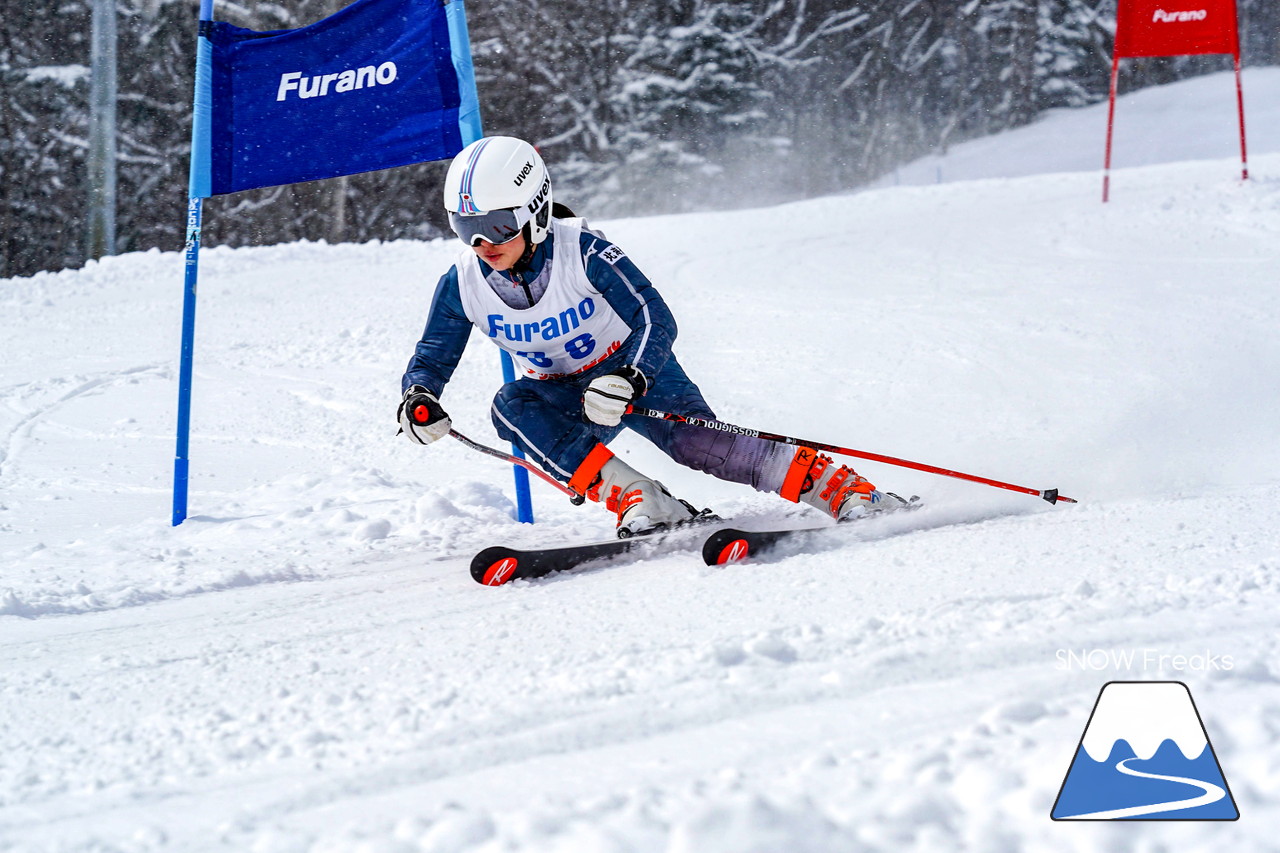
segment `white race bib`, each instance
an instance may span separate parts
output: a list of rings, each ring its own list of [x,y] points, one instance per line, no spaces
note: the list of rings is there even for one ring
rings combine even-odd
[[[620,348],[632,330],[588,280],[580,247],[581,228],[562,220],[551,220],[556,248],[547,289],[536,305],[527,309],[514,309],[504,303],[491,288],[482,273],[479,259],[467,249],[457,261],[460,298],[467,317],[482,333],[512,355],[518,374],[527,378],[548,379],[580,373],[594,367]]]

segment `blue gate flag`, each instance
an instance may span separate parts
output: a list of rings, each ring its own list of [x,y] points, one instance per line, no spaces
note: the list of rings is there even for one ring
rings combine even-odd
[[[462,0],[358,0],[344,9],[312,25],[292,30],[259,32],[216,21],[202,21],[201,34],[211,91],[206,132],[193,139],[192,197],[204,197],[249,189],[321,179],[449,158],[482,134]]]

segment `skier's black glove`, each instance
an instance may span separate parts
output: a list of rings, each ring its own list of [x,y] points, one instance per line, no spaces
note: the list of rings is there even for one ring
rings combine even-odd
[[[592,381],[584,393],[583,402],[584,414],[589,421],[603,426],[617,426],[629,405],[637,398],[645,393],[648,387],[648,380],[636,367],[626,366],[613,373],[599,377]]]
[[[450,417],[441,407],[436,397],[421,385],[414,385],[407,389],[397,411],[397,415],[402,431],[410,440],[422,445],[427,445],[448,434],[452,426]]]

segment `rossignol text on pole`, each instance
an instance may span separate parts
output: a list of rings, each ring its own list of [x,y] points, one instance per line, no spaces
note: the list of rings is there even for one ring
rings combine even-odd
[[[1038,497],[1051,503],[1063,502],[1078,503],[1075,499],[1060,495],[1057,489],[1039,490],[894,457],[738,426],[720,421],[633,406],[628,407],[628,413],[663,420],[686,424],[791,445],[808,447],[821,451],[859,458],[974,482]]]

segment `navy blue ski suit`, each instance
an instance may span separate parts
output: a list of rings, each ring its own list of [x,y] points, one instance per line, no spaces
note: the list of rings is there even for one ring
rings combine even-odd
[[[583,229],[578,246],[555,246],[554,228],[527,261],[504,273],[494,270],[477,257],[467,261],[478,264],[488,284],[508,305],[522,310],[537,302],[557,253],[581,252],[588,280],[632,330],[619,350],[583,373],[548,379],[521,378],[501,386],[493,401],[492,418],[499,435],[518,446],[556,478],[567,483],[597,442],[608,444],[625,427],[641,434],[679,463],[723,479],[774,492],[778,488],[773,471],[777,448],[762,440],[634,415],[624,416],[620,427],[606,427],[586,421],[582,407],[583,392],[592,380],[629,365],[639,369],[651,382],[642,402],[646,407],[706,418],[716,416],[671,352],[677,331],[675,320],[655,287],[627,256],[610,263],[600,257],[612,244],[597,233]],[[402,378],[402,390],[419,384],[440,398],[459,361],[473,327],[464,310],[459,293],[459,276],[456,264],[439,280],[424,332]]]

